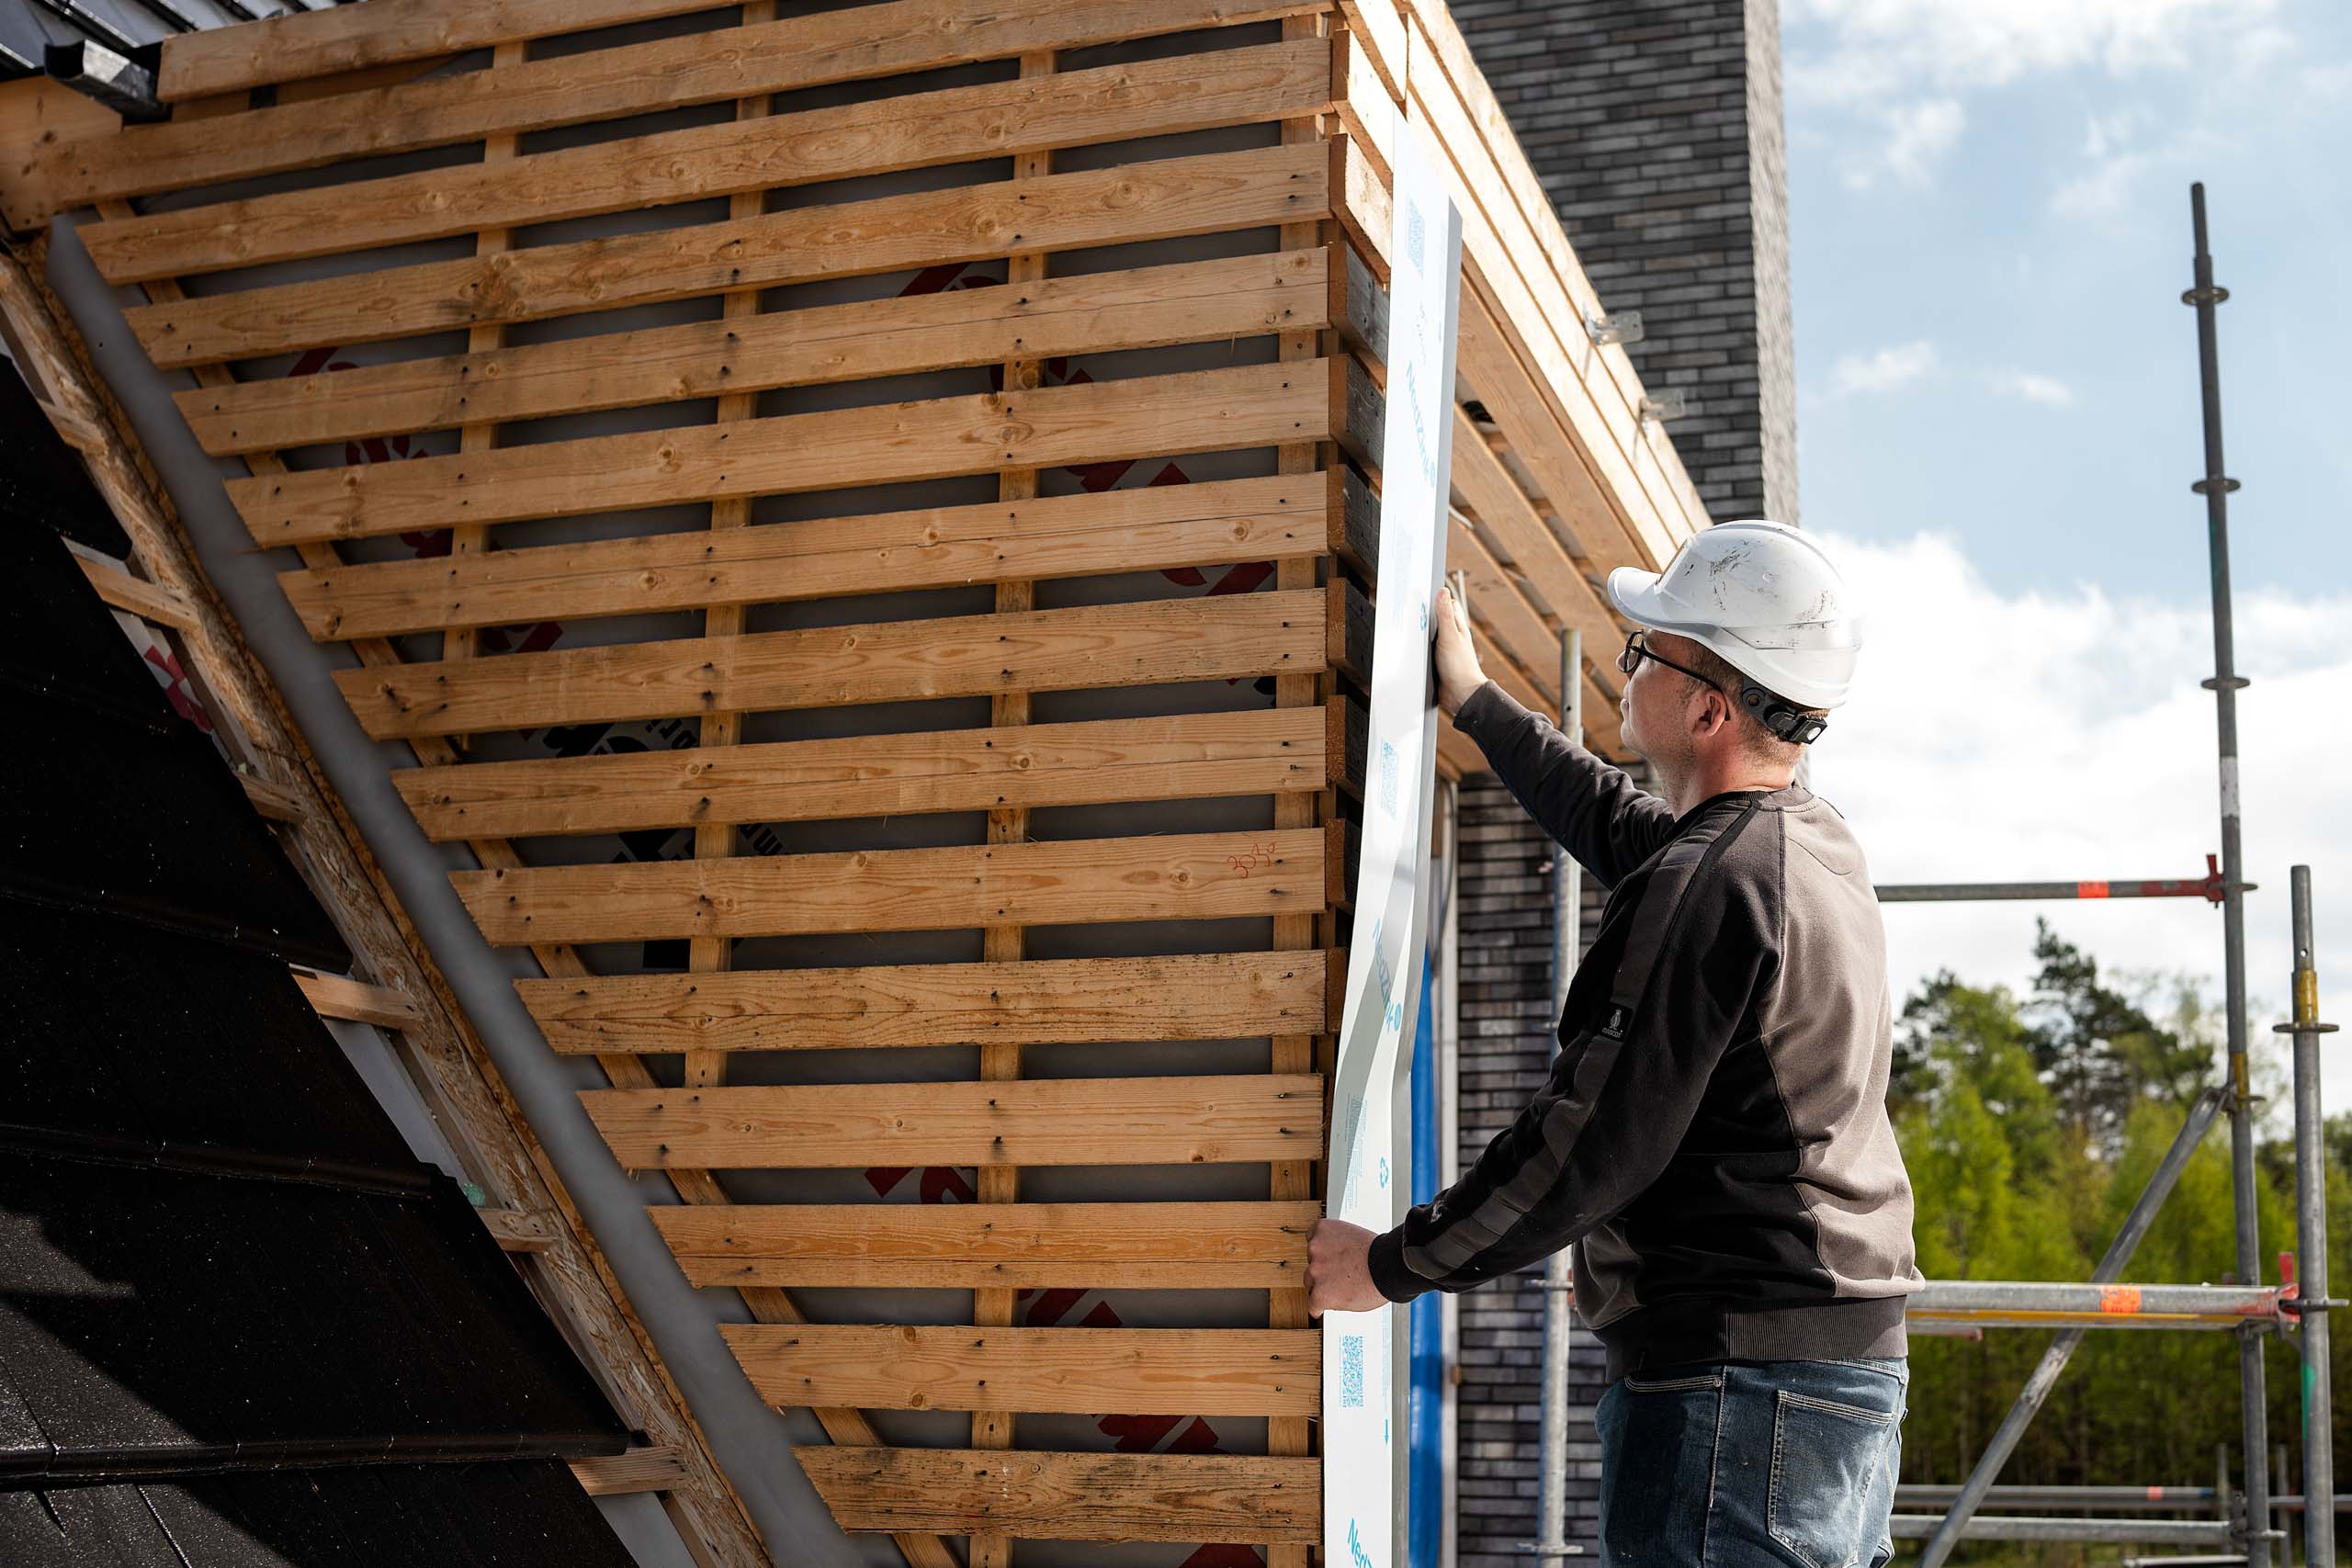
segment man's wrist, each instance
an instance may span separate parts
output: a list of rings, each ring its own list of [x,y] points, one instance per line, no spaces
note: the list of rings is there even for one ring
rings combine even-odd
[[[1432,1281],[1413,1272],[1404,1262],[1402,1228],[1387,1231],[1373,1238],[1366,1255],[1367,1269],[1374,1288],[1391,1303],[1407,1303],[1436,1287]]]

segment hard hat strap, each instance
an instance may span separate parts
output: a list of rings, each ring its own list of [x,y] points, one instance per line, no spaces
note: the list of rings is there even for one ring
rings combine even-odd
[[[1826,729],[1826,719],[1794,706],[1755,682],[1744,680],[1739,690],[1740,704],[1770,732],[1783,741],[1803,745],[1812,744]]]

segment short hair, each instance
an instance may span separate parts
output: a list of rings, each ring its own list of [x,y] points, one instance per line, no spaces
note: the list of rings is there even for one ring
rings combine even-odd
[[[1730,706],[1746,751],[1759,761],[1786,761],[1803,754],[1803,747],[1797,742],[1784,740],[1764,727],[1758,716],[1738,697],[1743,685],[1752,680],[1711,649],[1686,637],[1691,649],[1690,667],[1701,673],[1723,694]],[[1798,708],[1807,717],[1826,718],[1826,709]]]

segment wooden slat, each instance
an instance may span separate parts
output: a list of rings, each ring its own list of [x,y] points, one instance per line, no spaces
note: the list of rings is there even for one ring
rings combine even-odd
[[[1393,104],[1402,107],[1408,51],[1404,21],[1393,0],[1339,0],[1339,7],[1350,34],[1363,50],[1369,68]]]
[[[1501,192],[1482,145],[1464,125],[1464,111],[1449,83],[1434,72],[1408,73],[1408,87],[1416,111],[1430,124],[1462,216],[1464,295],[1483,291],[1512,348],[1524,358],[1540,394],[1577,453],[1600,478],[1613,502],[1612,514],[1641,565],[1659,568],[1691,529],[1704,521],[1684,518],[1679,496],[1664,479],[1637,412],[1638,382],[1628,403],[1551,266],[1543,264],[1522,216]]]
[[[447,559],[459,565],[486,552],[489,541],[486,525],[469,521],[450,530]],[[492,451],[500,445],[500,429],[494,421],[468,420],[459,431],[458,452],[466,457]],[[440,656],[445,661],[474,658],[481,650],[478,627],[444,627]],[[482,143],[481,169],[492,171],[511,167],[519,153],[519,137],[510,133],[492,136]],[[469,328],[466,346],[469,354],[490,354],[505,346],[506,331],[503,324],[488,323]],[[486,257],[512,250],[513,230],[503,227],[480,229],[474,235],[476,254]],[[504,73],[526,62],[528,44],[520,40],[497,45],[491,63],[493,73]]]
[[[519,1209],[482,1208],[475,1212],[503,1251],[511,1253],[544,1253],[552,1247],[554,1238],[550,1222],[546,1216]]]
[[[1086,1453],[797,1447],[792,1450],[842,1529],[854,1533],[922,1529],[956,1534],[986,1529],[1030,1539],[1101,1541],[1248,1541],[1305,1545],[1319,1539],[1321,1474],[1316,1459],[1229,1455]]]
[[[1390,277],[1386,254],[1391,216],[1391,195],[1373,163],[1350,136],[1341,133],[1327,139],[1329,192],[1332,213],[1351,248],[1363,258],[1376,280],[1385,286]]]
[[[899,733],[731,747],[722,755],[704,749],[459,765],[398,772],[392,779],[427,835],[435,840],[628,831],[632,829],[849,818],[1274,794],[1329,788],[1342,759],[1327,755],[1328,716],[1318,711],[1253,711],[967,730]]]
[[[278,580],[312,636],[323,641],[379,637],[447,626],[497,626],[960,586],[1018,577],[1063,578],[1319,555],[1333,548],[1349,512],[1315,476],[1277,476],[802,521],[714,535],[698,531],[495,551],[460,560],[423,558],[286,572]]]
[[[1049,91],[1026,79],[965,86],[656,133],[528,156],[280,193],[90,225],[80,235],[99,272],[116,285],[418,243],[471,231],[551,222],[1043,150],[1272,120],[1328,107],[1331,99],[1331,53],[1325,40],[1306,39],[1069,72],[1055,76]]]
[[[741,739],[743,714],[716,709],[698,716],[696,753],[726,759]],[[734,943],[726,938],[704,936],[689,942],[688,967],[691,974],[716,974],[732,969]],[[725,540],[742,531],[751,521],[751,500],[732,496],[711,503],[708,522],[712,541]],[[732,823],[712,822],[695,826],[693,852],[697,860],[721,860],[735,852],[738,836]],[[682,1082],[693,1088],[710,1088],[725,1080],[726,1059],[715,1053],[687,1052],[682,1065]],[[706,639],[741,636],[745,626],[745,607],[739,603],[705,605],[701,630]],[[721,322],[730,326],[749,326],[762,312],[761,295],[755,288],[729,291],[721,300]],[[757,394],[745,390],[731,390],[718,398],[714,412],[716,423],[729,426],[756,415]],[[765,194],[758,191],[739,191],[729,197],[729,219],[754,218],[765,209]],[[738,123],[761,120],[773,110],[770,96],[757,95],[739,99],[734,106]],[[740,16],[747,25],[774,21],[775,0],[750,0]]]
[[[467,50],[709,9],[708,0],[373,0],[386,15],[303,11],[254,25],[166,37],[155,92],[166,104]],[[1208,5],[1097,5],[1063,30],[1046,30],[1046,20],[1069,0],[910,0],[904,5],[875,5],[836,28],[792,28],[787,50],[842,62],[805,77],[753,77],[732,91],[708,85],[681,85],[682,101],[700,101],[954,63],[953,46],[973,34],[968,59],[995,59],[1023,51],[1273,17],[1304,7],[1216,0]],[[707,34],[691,38],[730,66],[751,41],[742,35]],[[651,106],[632,101],[600,101],[580,118],[600,118]],[[999,11],[1041,30],[989,30],[983,24]],[[637,63],[638,72],[693,62],[694,53]],[[584,92],[577,80],[557,80],[545,113],[560,113],[552,100],[562,92]],[[534,117],[514,129],[542,124]]]
[[[1464,272],[1459,336],[1460,370],[1542,487],[1554,510],[1570,525],[1595,570],[1623,565],[1657,567],[1627,507],[1656,519],[1621,452],[1606,441],[1590,448],[1572,434],[1571,402],[1586,414],[1587,437],[1594,437],[1599,412],[1591,392],[1550,337],[1541,337],[1537,348],[1549,348],[1549,359],[1527,349],[1510,325],[1509,310],[1532,310],[1521,280],[1507,268],[1498,276],[1505,293],[1490,299],[1497,286],[1477,265],[1479,254],[1495,259],[1497,243],[1472,209],[1464,212]],[[1378,280],[1385,283],[1389,196],[1371,163],[1347,136],[1331,139],[1333,208],[1350,241]],[[1473,237],[1482,242],[1478,254],[1469,248]]]
[[[721,1332],[753,1386],[768,1403],[788,1408],[840,1404],[864,1408],[975,1410],[1000,1406],[1025,1412],[1260,1416],[1319,1414],[1319,1335],[1313,1330],[1153,1329],[831,1325],[789,1326],[721,1324]]]
[[[1417,67],[1425,80],[1434,59],[1478,133],[1488,159],[1511,198],[1519,222],[1512,230],[1530,267],[1551,272],[1571,310],[1551,323],[1566,336],[1568,322],[1603,307],[1598,293],[1582,269],[1556,211],[1460,29],[1445,5],[1403,0],[1413,16]],[[1634,454],[1637,465],[1658,464],[1657,478],[1677,504],[1660,503],[1668,519],[1679,504],[1685,530],[1705,525],[1709,516],[1687,471],[1665,440],[1642,432],[1642,449]],[[1616,386],[1627,410],[1637,412],[1643,389],[1627,350],[1620,344],[1592,345],[1579,334],[1566,338],[1572,354],[1592,348],[1599,372]]]
[[[1302,910],[1277,915],[1271,922],[1271,946],[1281,952],[1337,949],[1329,922]],[[1298,1157],[1271,1162],[1266,1191],[1274,1201],[1299,1201],[1312,1199],[1317,1148]],[[1306,1073],[1317,1064],[1315,1032],[1276,1032],[1269,1038],[1268,1068],[1276,1076]],[[1267,1321],[1272,1330],[1306,1333],[1306,1293],[1302,1283],[1268,1291]],[[1271,1415],[1266,1430],[1267,1451],[1277,1456],[1306,1456],[1311,1440],[1306,1414]],[[1284,446],[1277,454],[1279,469],[1286,474],[1345,468],[1328,444],[1301,442]],[[1332,679],[1302,672],[1275,678],[1277,707],[1307,708],[1329,694]],[[1289,795],[1272,802],[1276,829],[1304,829],[1329,816],[1320,798]],[[1317,243],[1340,248],[1324,214],[1302,215],[1280,231],[1285,248]],[[1362,596],[1334,570],[1328,596],[1340,631],[1333,640],[1348,652],[1348,612]],[[1313,587],[1321,570],[1318,562],[1295,558],[1276,563],[1276,588],[1295,591]],[[1319,333],[1301,332],[1282,336],[1277,352],[1284,363],[1307,364],[1324,350]],[[1325,127],[1316,119],[1293,119],[1281,128],[1286,146],[1318,147]],[[1304,1546],[1268,1544],[1268,1568],[1307,1568]],[[1287,17],[1282,25],[1285,39],[1321,34],[1322,17]],[[1351,655],[1333,662],[1367,675],[1372,659],[1367,649],[1360,658]],[[1366,538],[1356,566],[1376,571],[1377,544]],[[1351,369],[1346,386],[1359,381],[1352,356],[1343,355]],[[1339,858],[1344,864],[1348,845],[1342,835]],[[1351,498],[1342,480],[1343,502]],[[1363,441],[1350,444],[1361,452]]]
[[[865,1168],[876,1166],[975,1166],[991,1161],[1031,1166],[1217,1164],[1309,1157],[1320,1147],[1322,1080],[1314,1075],[1247,1076],[758,1087],[585,1090],[581,1100],[618,1161],[628,1168]]]
[[[227,125],[178,112],[171,121],[35,147],[30,165],[59,206],[210,184],[514,133],[1004,57],[1031,50],[1106,42],[1146,33],[1262,19],[1298,8],[1297,0],[1245,5],[1229,0],[1165,0],[1148,6],[1128,0],[899,0],[791,18],[780,25],[745,25],[624,46],[555,55],[491,81],[480,71],[427,82],[373,85],[347,73],[337,76],[338,102],[292,108],[298,91],[280,90],[275,107],[230,113]]]
[[[458,329],[487,321],[514,322],[727,291],[982,259],[1023,243],[1054,248],[1135,243],[1263,225],[1327,209],[1329,161],[1322,149],[1288,146],[1184,158],[783,211],[745,220],[537,247],[503,255],[417,265],[368,274],[364,288],[338,276],[130,308],[125,315],[153,360],[166,368]]]
[[[237,775],[237,781],[255,812],[271,822],[294,823],[301,821],[303,807],[300,798],[288,786],[241,769]]]
[[[725,499],[943,478],[1009,465],[1055,466],[1131,458],[1138,452],[1178,454],[1230,450],[1333,436],[1347,417],[1345,360],[1238,367],[1179,374],[836,410],[232,480],[226,488],[257,542],[274,546]]]
[[[1124,958],[810,969],[701,976],[658,974],[518,980],[516,987],[553,1051],[569,1055],[707,1051],[856,1049],[982,1043],[1006,1036],[1044,1043],[1230,1039],[1329,1029],[1336,988],[1316,953],[1238,953]]]
[[[102,450],[108,438],[100,426],[67,407],[42,400],[35,388],[35,404],[49,421],[58,435],[68,446],[87,457]]]
[[[991,925],[1234,918],[1300,908],[1313,913],[1338,900],[1329,884],[1338,871],[1319,829],[1295,829],[775,856],[746,861],[632,863],[455,873],[451,878],[490,942],[500,944],[977,928]]]
[[[1295,1286],[1304,1277],[1306,1236],[1320,1211],[1316,1203],[1241,1202],[782,1205],[653,1208],[650,1213],[692,1283],[699,1287],[752,1284],[887,1288],[1261,1289]]]
[[[1449,722],[1441,727],[1437,745],[1440,773],[1450,778],[1458,779],[1490,770],[1490,765],[1473,742]]]
[[[1531,500],[1488,446],[1484,434],[1459,407],[1455,408],[1451,483],[1475,521],[1492,535],[1510,557],[1511,570],[1565,625],[1583,631],[1588,656],[1600,662],[1623,633],[1617,621],[1547,527]]]
[[[0,145],[9,149],[5,173],[0,173],[0,219],[10,230],[22,232],[37,231],[69,198],[42,164],[44,153],[64,146],[99,144],[116,140],[121,128],[119,117],[74,85],[37,73],[0,83]]]
[[[166,36],[158,72],[158,96],[166,103],[175,102],[567,31],[582,30],[707,8],[707,0],[393,0],[379,12],[338,8],[293,12],[260,22]]]
[[[571,1461],[570,1469],[590,1496],[602,1496],[670,1491],[684,1479],[677,1448],[661,1445],[630,1450],[616,1455],[597,1456]]]
[[[1545,401],[1543,389],[1511,349],[1497,315],[1476,289],[1464,288],[1460,298],[1459,375],[1472,389],[1555,513],[1563,520],[1584,552],[1586,569],[1600,576],[1620,566],[1654,567],[1623,526],[1609,489],[1568,439]]]
[[[421,1015],[415,1003],[399,991],[345,977],[295,970],[293,976],[305,998],[321,1017],[355,1021],[393,1031],[406,1031],[417,1025]]]
[[[145,620],[185,632],[195,630],[198,621],[195,607],[177,591],[131,575],[118,566],[77,555],[74,558],[102,602]]]
[[[709,711],[764,711],[982,694],[1003,689],[1056,690],[1260,676],[1292,669],[1317,671],[1329,662],[1333,632],[1320,590],[878,624],[507,655],[454,665],[389,667],[337,671],[337,683],[363,726],[375,737],[461,734],[532,726],[662,717]]]
[[[956,289],[786,310],[464,355],[186,389],[175,395],[198,440],[215,456],[333,442],[493,420],[509,421],[981,365],[1022,352],[1051,356],[1153,347],[1326,326],[1328,255],[1319,248],[1037,281],[1018,288]]]

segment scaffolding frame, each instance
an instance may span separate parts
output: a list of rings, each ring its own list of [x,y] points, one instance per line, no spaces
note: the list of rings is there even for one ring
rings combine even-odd
[[[2200,1096],[2086,1286],[1998,1284],[1939,1287],[1957,1307],[1938,1326],[2062,1326],[1929,1538],[1919,1568],[1940,1568],[1962,1538],[2207,1544],[2224,1527],[2233,1556],[2193,1560],[2267,1567],[2285,1531],[2267,1522],[2275,1511],[2263,1461],[2268,1450],[2264,1336],[2299,1325],[2303,1371],[2305,1496],[2334,1500],[2328,1309],[2324,1188],[2317,1039],[2333,1027],[2318,1022],[2310,917],[2310,868],[2292,868],[2295,1021],[2279,1031],[2294,1034],[2294,1129],[2301,1284],[2262,1287],[2258,1208],[2247,1033],[2243,863],[2235,695],[2250,682],[2235,671],[2226,500],[2241,484],[2225,473],[2215,309],[2230,295],[2214,282],[2202,183],[2192,185],[2193,284],[2181,298],[2197,314],[2205,471],[2190,489],[2206,498],[2215,673],[2200,683],[2215,694],[2221,852],[2203,884],[1965,885],[1890,890],[1917,899],[2202,896],[2222,906],[2228,1077]],[[2242,1513],[2211,1525],[2173,1520],[2177,1529],[2154,1532],[2154,1523],[2088,1518],[1975,1520],[1976,1513],[2086,1332],[2092,1326],[2223,1330],[2239,1336],[2244,1503]],[[2224,1110],[2231,1120],[2236,1288],[2120,1286],[2122,1272],[2195,1150]],[[2334,1507],[2305,1509],[2306,1558],[2332,1563]],[[2227,1509],[2226,1455],[2214,1491]]]

